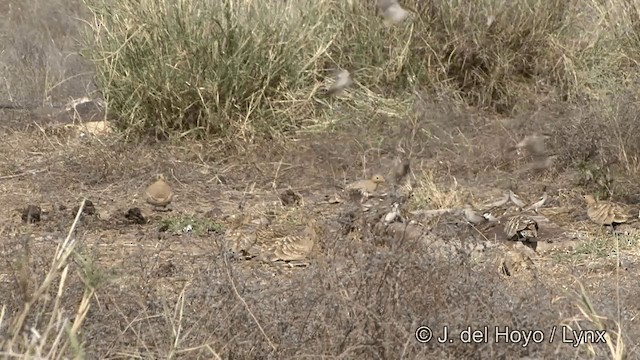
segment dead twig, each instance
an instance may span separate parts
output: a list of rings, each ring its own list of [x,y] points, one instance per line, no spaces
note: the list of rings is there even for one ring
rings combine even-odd
[[[229,265],[226,257],[224,257],[226,271],[234,292],[256,324],[258,328],[269,344],[274,351],[277,351],[277,347],[270,339],[265,332],[263,328],[256,317],[251,310],[246,302],[239,293],[237,289],[234,281],[229,270]]]
[[[0,176],[0,180],[2,180],[11,179],[28,175],[34,175],[43,172],[47,170],[47,168],[43,169],[37,169],[31,170],[21,173],[10,175]]]

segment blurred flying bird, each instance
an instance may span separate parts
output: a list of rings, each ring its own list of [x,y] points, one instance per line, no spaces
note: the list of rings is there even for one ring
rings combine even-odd
[[[394,162],[393,173],[393,178],[396,184],[398,184],[406,177],[410,170],[410,159],[402,159],[399,157],[397,157]]]
[[[334,83],[331,85],[327,91],[327,95],[336,96],[341,95],[345,89],[354,83],[348,70],[343,69],[338,71],[335,77]]]
[[[389,25],[392,24],[397,24],[401,22],[408,17],[409,13],[408,11],[401,7],[397,0],[377,0],[377,5],[382,15],[385,19],[385,24]]]
[[[512,148],[519,151],[522,149],[526,149],[531,155],[538,156],[546,154],[546,148],[545,141],[551,137],[547,134],[543,134],[533,133],[535,134],[525,136],[521,141]]]

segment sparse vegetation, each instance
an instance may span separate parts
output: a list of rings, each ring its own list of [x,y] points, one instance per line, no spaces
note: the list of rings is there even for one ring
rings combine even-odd
[[[222,225],[217,223],[214,221],[209,219],[205,219],[193,216],[179,216],[170,216],[163,218],[160,222],[160,226],[159,230],[163,232],[167,232],[172,235],[176,235],[192,233],[198,235],[205,235],[211,232],[220,232],[223,230]]]
[[[5,209],[0,226],[4,267],[0,265],[0,353],[3,358],[303,358],[585,358],[640,359],[637,319],[638,234],[614,236],[587,222],[580,193],[615,199],[638,207],[640,138],[637,130],[640,7],[628,0],[522,1],[402,1],[412,18],[396,26],[386,27],[375,12],[375,1],[121,0],[8,0],[0,5],[0,111],[0,178]],[[513,254],[459,220],[441,216],[429,221],[422,242],[381,236],[344,204],[325,204],[339,185],[388,170],[399,143],[411,158],[413,193],[408,209],[439,209],[481,204],[508,187],[516,189],[528,202],[547,190],[551,203],[540,211],[563,231],[542,233],[557,244],[570,243],[569,249],[541,250],[538,258]],[[279,232],[301,226],[310,215],[322,220],[321,256],[302,269],[276,268],[231,258],[223,249],[226,215],[242,211],[273,215]],[[575,348],[565,344],[420,344],[413,335],[419,325],[448,326],[454,337],[467,327],[497,326],[548,332],[554,325],[607,331],[607,344],[584,344]],[[105,100],[105,119],[115,122],[121,133],[82,137],[58,131],[60,122],[86,120],[81,111],[64,109],[65,103],[85,96]],[[506,150],[530,132],[550,132],[549,151],[559,157],[552,167],[538,171],[522,171],[529,160]],[[177,193],[174,212],[151,214],[139,197],[143,186],[154,173],[165,173]],[[343,95],[331,98],[323,94],[334,68],[348,68],[356,83]],[[69,211],[85,196],[92,199],[97,212],[77,217]],[[28,203],[43,207],[37,221],[22,224],[20,212]],[[282,206],[277,196],[285,188],[302,195],[301,205]],[[133,223],[122,216],[134,205],[149,222]],[[163,134],[173,141],[146,142],[149,133]]]

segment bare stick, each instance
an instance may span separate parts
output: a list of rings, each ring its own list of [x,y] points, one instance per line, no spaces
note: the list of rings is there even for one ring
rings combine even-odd
[[[258,320],[250,309],[246,301],[242,298],[237,289],[234,281],[230,273],[229,269],[229,265],[226,256],[224,258],[226,271],[229,279],[231,283],[234,293],[243,304],[245,308],[254,321],[265,338],[275,352],[277,348],[273,343],[266,334]]]
[[[28,175],[32,175],[48,170],[46,169],[38,169],[34,170],[31,170],[21,173],[10,175],[0,176],[0,180],[10,179],[24,176]]]
[[[34,304],[40,297],[50,286],[53,281],[56,274],[63,268],[75,245],[75,239],[71,240],[72,235],[74,232],[85,205],[86,199],[83,199],[69,232],[63,243],[57,247],[52,265],[44,280],[38,288],[33,294],[28,302],[26,302],[22,311],[12,324],[10,328],[13,335],[12,339],[10,341],[11,344],[15,343],[23,328],[27,315]],[[63,275],[66,276],[67,269],[63,270]],[[5,342],[3,342],[2,347],[4,347]]]

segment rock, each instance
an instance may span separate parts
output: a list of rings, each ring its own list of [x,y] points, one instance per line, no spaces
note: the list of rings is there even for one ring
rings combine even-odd
[[[28,205],[22,212],[21,216],[22,220],[26,223],[35,223],[40,222],[41,218],[42,211],[40,207],[36,205]]]
[[[138,207],[133,207],[135,208],[131,208],[125,213],[125,218],[131,222],[137,224],[145,224],[147,221]]]

